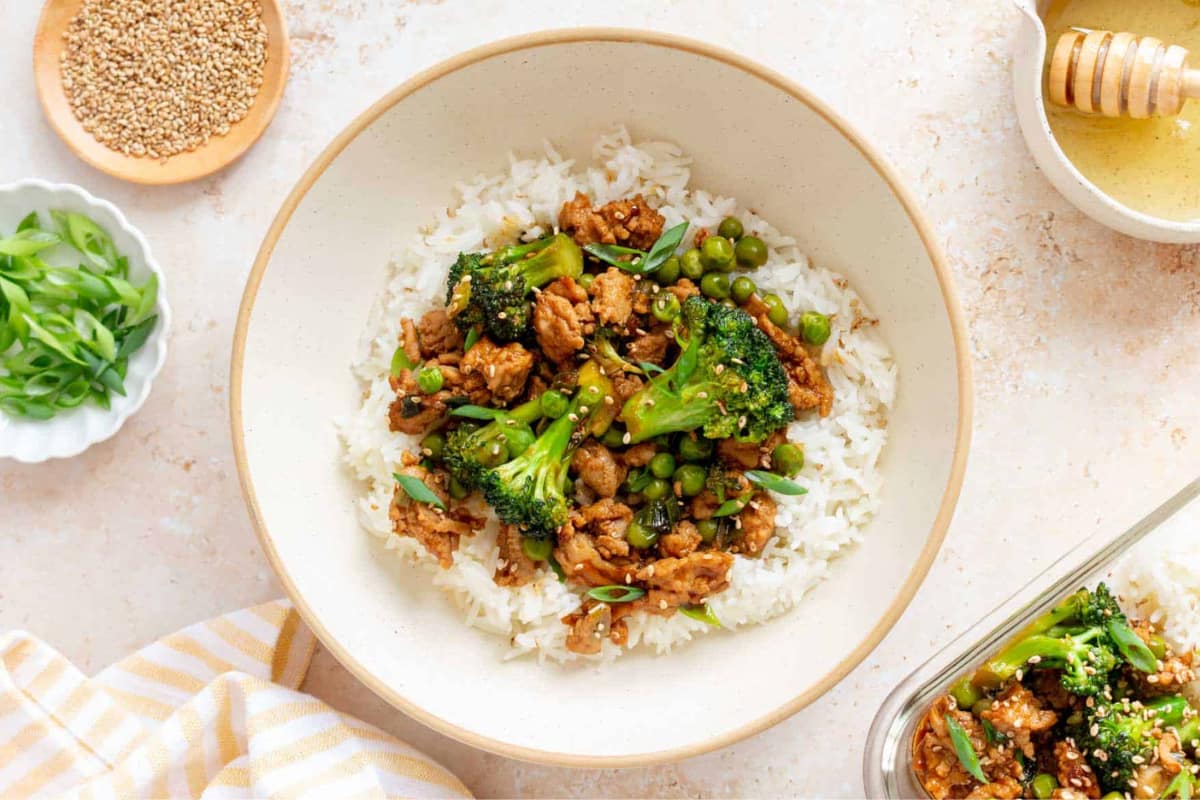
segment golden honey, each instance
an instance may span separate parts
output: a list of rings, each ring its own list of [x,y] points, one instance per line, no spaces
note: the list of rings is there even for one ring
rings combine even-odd
[[[1200,221],[1200,100],[1189,101],[1178,116],[1143,120],[1088,115],[1046,104],[1046,112],[1052,132],[1069,160],[1098,188],[1127,207],[1160,218],[1176,221]],[[1050,49],[1062,34],[1074,28],[1128,31],[1182,46],[1192,52],[1191,66],[1200,66],[1200,0],[1053,0],[1044,17]]]

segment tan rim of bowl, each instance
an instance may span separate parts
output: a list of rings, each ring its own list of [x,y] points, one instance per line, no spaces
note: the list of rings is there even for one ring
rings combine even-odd
[[[163,185],[183,183],[207,176],[231,164],[247,152],[268,127],[280,104],[289,72],[289,43],[285,19],[278,0],[259,0],[268,38],[263,83],[246,116],[231,127],[227,134],[213,137],[201,147],[163,159],[128,156],[101,143],[85,130],[71,109],[60,76],[60,56],[64,49],[63,33],[85,0],[47,0],[41,13],[34,38],[33,69],[38,98],[47,121],[67,147],[85,163],[111,176],[138,184]]]
[[[859,134],[824,103],[788,79],[734,53],[707,44],[668,34],[620,28],[582,28],[539,32],[506,39],[465,52],[418,74],[386,95],[349,124],[313,163],[286,199],[266,235],[249,276],[237,320],[231,360],[231,429],[239,478],[255,531],[272,567],[303,618],[340,663],[370,689],[399,710],[435,730],[471,746],[516,759],[559,766],[596,768],[641,766],[680,760],[721,748],[768,729],[804,708],[837,684],[873,650],[900,617],[923,580],[945,536],[961,488],[967,461],[973,408],[971,365],[966,343],[966,326],[945,258],[915,200],[880,154],[867,144]],[[953,333],[958,375],[959,413],[951,471],[933,526],[916,564],[886,613],[853,651],[815,685],[771,713],[700,744],[631,756],[593,757],[526,748],[473,733],[430,714],[375,678],[348,652],[336,645],[305,603],[281,565],[260,510],[247,466],[242,414],[242,377],[247,331],[256,296],[277,241],[303,197],[330,164],[355,137],[391,107],[432,82],[469,65],[499,55],[554,44],[581,42],[616,42],[644,44],[684,51],[713,59],[760,78],[808,106],[853,143],[891,189],[905,209],[919,235],[934,266]]]

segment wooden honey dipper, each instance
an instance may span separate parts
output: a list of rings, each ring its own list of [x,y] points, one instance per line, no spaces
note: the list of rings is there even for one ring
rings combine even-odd
[[[1048,73],[1048,95],[1054,104],[1111,117],[1129,116],[1138,119],[1179,114],[1187,98],[1200,97],[1200,70],[1190,69],[1188,63],[1189,51],[1181,46],[1167,45],[1153,37],[1140,37],[1126,32],[1088,31],[1076,29],[1061,36],[1054,50]]]

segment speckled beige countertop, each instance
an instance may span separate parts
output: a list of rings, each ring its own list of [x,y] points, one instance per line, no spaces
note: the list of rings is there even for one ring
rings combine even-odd
[[[808,86],[851,120],[894,162],[924,205],[951,260],[968,319],[977,377],[974,447],[959,510],[935,567],[905,616],[865,664],[816,704],[762,735],[707,756],[655,768],[586,772],[531,766],[472,750],[409,721],[370,694],[324,653],[316,658],[306,689],[405,738],[450,766],[479,796],[859,796],[862,737],[881,699],[909,670],[1077,540],[1111,536],[1200,470],[1200,249],[1145,244],[1110,233],[1071,208],[1040,175],[1027,154],[1010,106],[1009,57],[1017,15],[1006,0],[813,0],[786,3],[674,0],[578,4],[547,0],[289,0],[294,63],[291,81],[274,126],[244,160],[215,178],[175,188],[141,188],[114,181],[76,161],[39,116],[29,66],[38,2],[7,2],[0,71],[6,78],[0,129],[0,181],[32,176],[74,182],[117,203],[146,234],[167,273],[175,320],[168,363],[146,406],[116,438],[71,461],[29,466],[0,463],[0,628],[22,627],[41,635],[86,669],[96,670],[148,640],[196,620],[280,594],[243,511],[227,429],[228,363],[234,319],[245,276],[267,225],[300,172],[345,123],[388,89],[423,68],[472,45],[536,28],[596,24],[642,26],[707,39],[755,58]]]

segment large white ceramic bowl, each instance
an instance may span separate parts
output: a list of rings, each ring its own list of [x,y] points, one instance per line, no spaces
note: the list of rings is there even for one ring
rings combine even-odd
[[[118,251],[128,258],[130,279],[139,286],[153,274],[157,275],[159,283],[156,311],[158,322],[144,345],[130,358],[125,378],[126,396],[111,395],[110,409],[104,409],[88,401],[47,421],[15,419],[0,412],[0,457],[30,463],[75,456],[93,445],[114,436],[128,419],[141,408],[149,395],[153,381],[165,363],[170,315],[163,272],[154,260],[146,239],[112,203],[97,198],[78,186],[31,179],[0,186],[0,236],[10,235],[22,218],[32,211],[38,211],[44,224],[49,224],[48,211],[52,209],[78,212],[93,219],[110,234]],[[44,255],[48,261],[55,261],[57,253],[48,250]]]
[[[927,571],[949,522],[965,466],[972,403],[964,327],[944,260],[914,201],[877,153],[822,103],[789,81],[729,52],[665,35],[608,29],[551,32],[508,40],[454,58],[399,87],[349,125],[300,180],[271,227],[249,278],[236,332],[232,365],[232,427],[242,484],[261,542],[287,590],[325,645],[364,682],[398,708],[450,736],[512,757],[570,765],[630,765],[683,757],[725,745],[782,720],[829,689],[867,655],[899,616]],[[899,364],[900,386],[886,454],[884,504],[861,546],[836,563],[831,576],[793,613],[734,635],[720,631],[662,658],[634,652],[603,668],[546,666],[530,659],[502,662],[493,637],[463,625],[460,613],[430,585],[429,578],[396,560],[355,523],[355,483],[342,465],[332,418],[353,413],[362,398],[348,368],[394,247],[452,202],[455,181],[504,167],[509,150],[537,151],[544,137],[569,154],[586,158],[592,137],[621,120],[639,137],[670,138],[695,157],[694,184],[740,198],[800,240],[815,260],[847,274],[877,314]],[[734,103],[738,113],[713,113],[714,106]]]
[[[1041,15],[1049,5],[1049,0],[1012,0],[1021,15],[1013,59],[1014,102],[1019,122],[1028,147],[1040,169],[1066,199],[1094,220],[1112,229],[1132,237],[1152,241],[1183,244],[1200,242],[1200,223],[1168,220],[1135,210],[1115,200],[1084,176],[1065,154],[1051,130],[1043,99],[1047,36]]]

